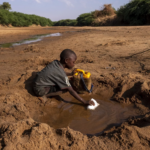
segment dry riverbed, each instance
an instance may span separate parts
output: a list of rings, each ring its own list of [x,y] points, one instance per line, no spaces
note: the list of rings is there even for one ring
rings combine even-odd
[[[0,44],[16,42],[19,42],[25,39],[29,39],[36,35],[56,33],[61,33],[61,36],[47,37],[41,41],[34,43],[17,46],[0,48],[0,68],[1,72],[0,79],[0,149],[11,150],[39,149],[43,150],[54,149],[74,149],[89,150],[94,149],[113,150],[120,149],[124,150],[128,149],[137,150],[141,150],[150,149],[150,59],[150,26],[141,27],[136,26],[134,27],[43,27],[15,28],[8,28],[0,27]],[[68,93],[61,96],[61,98],[51,98],[45,105],[41,103],[34,94],[32,90],[32,81],[36,73],[46,66],[47,64],[56,59],[59,59],[59,55],[62,50],[67,48],[74,50],[78,57],[76,67],[91,72],[94,89],[92,95],[80,95],[89,100],[92,96],[99,101],[100,105],[95,111],[88,111],[77,101],[72,98]]]

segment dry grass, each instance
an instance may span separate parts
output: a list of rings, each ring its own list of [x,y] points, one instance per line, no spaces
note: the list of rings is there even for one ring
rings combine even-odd
[[[100,17],[96,18],[93,22],[92,25],[97,26],[109,26],[118,25],[122,25],[121,22],[120,18],[118,17],[116,16],[118,15],[111,15],[113,16],[108,16]]]
[[[95,10],[95,12],[93,14],[94,18],[95,18],[92,24],[92,25],[97,26],[108,26],[117,25],[121,25],[120,20],[117,16],[116,13],[115,9],[113,8],[111,4],[105,4],[102,8],[101,10]]]
[[[107,16],[111,16],[116,14],[114,8],[113,9],[111,4],[105,4],[102,8],[102,10],[95,10],[94,14],[93,14],[95,18]]]

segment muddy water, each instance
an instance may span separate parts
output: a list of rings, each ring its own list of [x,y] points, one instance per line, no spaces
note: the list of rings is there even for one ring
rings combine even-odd
[[[42,35],[34,36],[33,38],[25,40],[19,43],[15,43],[11,46],[18,46],[24,44],[28,44],[38,42],[42,40],[43,38],[47,37],[60,36],[62,35],[59,33],[52,33],[54,34],[50,34]]]
[[[64,95],[63,97],[62,95],[62,101],[56,102],[57,101],[52,101],[52,103],[48,105],[43,108],[44,114],[44,115],[39,117],[39,116],[34,117],[35,121],[43,122],[48,124],[52,127],[56,129],[59,128],[63,128],[68,126],[73,129],[77,131],[79,131],[85,134],[96,134],[110,128],[110,127],[118,125],[123,122],[129,117],[132,116],[136,116],[136,111],[133,105],[123,105],[116,102],[105,99],[97,95],[83,96],[83,98],[87,99],[92,98],[96,99],[99,104],[100,102],[100,106],[95,109],[97,110],[88,110],[76,100],[68,95]]]
[[[53,34],[39,35],[33,37],[29,39],[26,39],[22,41],[15,43],[10,43],[0,44],[0,47],[4,47],[7,48],[5,47],[19,46],[20,45],[33,43],[38,42],[42,40],[44,39],[42,38],[49,37],[60,36],[63,34],[59,33],[53,33]]]

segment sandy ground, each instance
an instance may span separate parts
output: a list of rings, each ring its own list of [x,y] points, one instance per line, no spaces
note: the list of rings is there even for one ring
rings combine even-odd
[[[39,149],[43,150],[54,149],[54,150],[59,149],[86,150],[84,149],[121,150],[129,149],[136,150],[145,150],[150,149],[150,96],[150,27],[148,26],[140,27],[136,26],[134,27],[70,27],[32,28],[0,28],[0,44],[4,43],[17,42],[24,39],[30,38],[34,35],[60,32],[64,34],[59,37],[49,37],[37,43],[27,45],[23,45],[10,48],[0,48],[0,69],[1,71],[0,78],[0,149],[7,150],[20,150],[31,149],[35,150]],[[59,59],[59,55],[62,50],[68,48],[69,48],[75,51],[78,57],[76,67],[86,70],[91,72],[94,85],[94,89],[93,93],[104,97],[108,97],[119,103],[132,104],[138,109],[139,117],[132,117],[118,127],[115,126],[108,130],[97,136],[88,136],[69,128],[55,129],[46,124],[37,122],[34,119],[35,115],[39,115],[41,116],[45,113],[43,110],[44,105],[40,103],[32,91],[32,81],[36,73],[44,67],[50,62],[56,59]],[[54,97],[46,103],[46,107],[52,107],[57,106],[58,102]]]

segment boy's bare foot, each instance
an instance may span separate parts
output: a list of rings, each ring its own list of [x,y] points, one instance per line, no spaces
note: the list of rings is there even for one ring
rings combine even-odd
[[[38,97],[38,98],[41,102],[45,104],[47,101],[48,100],[46,96],[45,95],[41,97]]]

